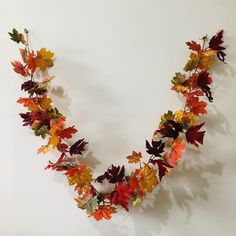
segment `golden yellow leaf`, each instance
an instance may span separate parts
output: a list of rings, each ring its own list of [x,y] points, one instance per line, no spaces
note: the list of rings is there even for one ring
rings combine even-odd
[[[145,165],[141,171],[141,176],[140,183],[141,187],[144,191],[151,192],[152,192],[153,189],[159,182],[156,176],[157,170],[148,166],[149,165]]]
[[[53,59],[54,53],[49,50],[46,50],[46,48],[43,48],[39,51],[37,51],[37,57],[35,59],[35,63],[36,67],[38,67],[41,71],[45,71],[48,68],[53,66]]]

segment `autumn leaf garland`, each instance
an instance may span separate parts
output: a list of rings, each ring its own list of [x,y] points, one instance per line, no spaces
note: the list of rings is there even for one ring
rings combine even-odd
[[[67,142],[78,132],[74,125],[70,126],[66,126],[66,118],[53,104],[53,102],[48,93],[48,87],[51,81],[55,77],[51,76],[44,77],[45,73],[41,73],[51,68],[54,64],[54,53],[46,48],[42,48],[36,52],[31,49],[28,42],[28,30],[21,33],[14,29],[9,34],[11,40],[23,46],[19,49],[21,60],[12,61],[13,70],[18,74],[23,77],[24,81],[21,86],[21,90],[27,93],[28,97],[20,98],[16,101],[28,110],[19,114],[23,121],[23,126],[29,126],[36,136],[40,137],[47,142],[38,149],[38,153],[46,153],[52,150],[57,150],[58,154],[58,158],[56,162],[49,161],[49,164],[44,168],[62,172],[68,180],[68,184],[74,186],[77,196],[75,199],[78,207],[85,210],[88,216],[92,217],[97,220],[107,219],[108,221],[117,211],[118,207],[121,207],[128,211],[131,205],[135,205],[141,202],[148,193],[152,192],[155,187],[159,185],[165,176],[176,166],[178,161],[181,157],[187,143],[198,147],[203,141],[205,133],[202,129],[205,123],[199,123],[198,118],[203,115],[207,114],[207,100],[212,103],[213,99],[211,88],[213,80],[210,75],[209,70],[212,66],[214,58],[217,57],[220,61],[225,62],[225,48],[223,45],[223,30],[220,31],[210,39],[206,36],[202,37],[201,44],[194,41],[190,41],[186,43],[191,52],[188,60],[183,69],[184,72],[176,72],[171,81],[172,85],[171,89],[177,92],[183,97],[185,102],[184,108],[174,112],[169,111],[161,116],[161,120],[157,128],[154,132],[151,141],[146,140],[146,156],[138,151],[134,151],[126,157],[129,163],[136,166],[131,173],[127,173],[125,166],[118,166],[112,165],[102,174],[94,178],[92,168],[85,164],[80,163],[77,157],[83,154],[87,147],[88,143],[83,137],[71,145]],[[112,191],[102,190],[98,191],[94,185],[106,183],[112,186]],[[41,79],[36,78],[35,73],[41,74]]]

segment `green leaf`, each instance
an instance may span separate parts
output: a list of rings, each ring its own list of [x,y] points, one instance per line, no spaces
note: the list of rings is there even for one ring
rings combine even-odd
[[[36,129],[35,130],[35,134],[36,136],[40,136],[44,139],[48,133],[49,132],[47,126],[43,125],[41,126],[40,126]]]
[[[84,209],[86,209],[86,212],[89,216],[92,215],[93,212],[98,209],[99,205],[98,204],[98,199],[94,198],[90,199],[84,206]]]
[[[9,36],[10,34],[10,39],[15,42],[18,43],[22,42],[21,43],[25,44],[25,39],[23,34],[18,32],[15,28],[11,31],[13,32],[8,32]]]

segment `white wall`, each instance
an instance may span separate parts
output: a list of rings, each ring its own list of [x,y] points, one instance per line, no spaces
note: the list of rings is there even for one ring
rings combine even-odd
[[[1,2],[0,29],[0,103],[1,111],[0,122],[1,126],[0,141],[0,236],[48,236],[111,235],[115,236],[126,235],[150,236],[154,235],[187,236],[197,235],[231,236],[236,235],[236,190],[235,186],[236,168],[236,122],[235,100],[236,96],[236,29],[236,2],[232,0],[200,0],[196,1],[184,0],[176,1],[164,0],[84,0],[58,1],[9,0]],[[181,70],[187,59],[189,53],[184,42],[193,39],[197,39],[206,34],[213,35],[220,29],[225,29],[225,42],[228,46],[227,65],[218,65],[213,72],[215,81],[214,86],[214,103],[210,105],[209,115],[205,118],[207,122],[207,132],[204,145],[198,150],[189,148],[179,166],[152,198],[142,209],[131,209],[129,214],[121,210],[111,221],[96,222],[86,217],[83,211],[77,208],[73,200],[74,194],[64,178],[53,172],[43,170],[48,159],[55,159],[54,153],[38,157],[35,150],[43,143],[40,139],[33,136],[29,129],[24,128],[18,113],[23,110],[14,102],[19,96],[23,96],[19,89],[22,82],[11,69],[10,61],[18,57],[17,46],[8,39],[7,32],[14,27],[21,30],[27,27],[30,31],[31,42],[35,50],[44,46],[56,53],[55,67],[52,71],[57,77],[53,83],[53,96],[58,107],[69,116],[69,121],[79,127],[80,134],[90,140],[91,152],[87,160],[101,173],[109,163],[127,163],[125,158],[133,149],[144,151],[144,140],[149,138],[159,121],[160,115],[169,109],[178,109],[183,105],[174,92],[170,91],[170,81],[173,74]]]

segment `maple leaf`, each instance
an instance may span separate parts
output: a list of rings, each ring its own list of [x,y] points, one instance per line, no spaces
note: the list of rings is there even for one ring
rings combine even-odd
[[[159,132],[163,137],[167,137],[175,139],[178,137],[180,132],[182,132],[183,128],[183,125],[180,123],[176,122],[173,120],[168,120],[167,122],[163,124],[162,128],[156,131]]]
[[[152,192],[153,189],[159,182],[156,176],[157,170],[148,166],[149,165],[145,165],[142,169],[140,173],[141,174],[140,183],[141,187],[144,191],[151,192]]]
[[[9,36],[10,34],[10,39],[15,42],[17,43],[21,43],[20,42],[24,44],[26,44],[26,41],[23,34],[18,32],[14,27],[12,31],[13,32],[8,32]]]
[[[39,109],[39,107],[37,103],[36,99],[32,98],[19,98],[17,101],[17,103],[21,104],[25,107],[29,109],[27,110],[34,111],[38,111]]]
[[[64,152],[68,152],[68,145],[64,143],[61,143],[57,145],[58,152],[59,151],[63,153]]]
[[[199,131],[201,128],[205,123],[200,124],[195,126],[190,127],[187,131],[186,134],[186,138],[187,142],[188,142],[198,147],[199,146],[198,143],[201,144],[203,144],[203,140],[205,132],[206,131]]]
[[[223,40],[223,35],[224,31],[222,30],[220,31],[210,39],[209,44],[209,48],[214,49],[212,50],[217,50],[217,55],[218,59],[224,62],[225,60],[226,53],[222,50],[225,50],[225,47],[222,46]]]
[[[203,101],[199,101],[199,98],[197,97],[193,97],[187,100],[187,104],[186,104],[188,108],[189,108],[191,112],[198,116],[200,115],[198,114],[207,114],[207,110],[206,109],[207,103]]]
[[[39,68],[41,71],[45,71],[48,67],[49,68],[53,66],[53,59],[54,53],[48,50],[45,49],[47,48],[43,48],[39,51],[37,51],[37,55],[35,59],[35,66]]]
[[[63,171],[67,170],[71,168],[73,168],[72,164],[65,161],[65,153],[62,153],[61,155],[55,163],[52,163],[50,160],[49,163],[45,168],[45,170],[48,169],[50,169],[58,171]]]
[[[150,153],[148,154],[153,155],[157,157],[161,157],[161,153],[163,153],[165,145],[162,141],[153,141],[153,139],[151,145],[146,139],[146,147],[147,151],[146,149],[147,153]]]
[[[197,80],[197,84],[202,90],[206,95],[209,101],[212,102],[213,100],[213,99],[210,87],[208,85],[212,83],[212,78],[210,77],[208,72],[207,71],[203,71],[201,72],[200,72]]]
[[[84,138],[82,139],[81,139],[76,142],[71,146],[69,151],[70,153],[70,155],[74,155],[78,154],[82,155],[82,152],[85,151],[85,146],[89,143],[85,141],[84,142]]]
[[[47,97],[46,95],[40,98],[39,99],[39,103],[40,107],[44,110],[49,110],[53,107],[51,105],[52,101],[50,97]]]
[[[70,127],[60,130],[57,131],[57,133],[60,137],[62,139],[66,139],[64,138],[68,139],[72,138],[73,134],[75,134],[77,131],[78,130],[74,128],[74,126],[73,126],[71,127]]]
[[[199,61],[199,57],[197,53],[193,53],[193,52],[190,54],[190,58],[187,63],[184,67],[184,70],[187,71],[191,71],[196,68],[197,68]]]
[[[185,144],[183,140],[182,139],[178,139],[176,140],[172,143],[170,152],[166,153],[165,152],[164,158],[170,165],[174,167],[176,164],[178,160],[182,155],[182,153],[185,147]]]
[[[158,171],[160,182],[164,176],[168,173],[168,168],[173,168],[173,166],[172,166],[168,163],[163,160],[159,159],[159,160],[152,159],[151,162],[153,165],[157,165],[158,167]]]
[[[210,69],[211,66],[213,61],[213,57],[215,56],[217,52],[214,50],[207,50],[205,51],[204,51],[201,53],[198,65],[199,68],[205,70]]]
[[[21,90],[27,91],[30,95],[31,96],[33,96],[34,93],[38,95],[42,95],[46,93],[47,91],[47,89],[46,88],[42,88],[38,85],[40,84],[36,82],[31,81],[33,80],[29,80],[25,82],[21,85]]]
[[[137,190],[140,192],[141,188],[140,190],[141,185],[140,187],[140,182],[138,178],[138,174],[139,175],[141,170],[140,169],[136,169],[131,175],[128,180],[128,184],[132,193]]]
[[[133,151],[132,154],[126,157],[127,158],[129,163],[139,163],[141,158],[142,158],[142,156],[141,152],[139,152]]]
[[[110,206],[111,205],[100,205],[98,209],[92,213],[92,216],[98,221],[103,219],[103,218],[107,220],[111,219],[112,215],[112,214],[116,212],[115,208]]]
[[[96,180],[97,182],[101,183],[106,179],[111,183],[123,182],[124,181],[125,173],[125,169],[124,164],[122,167],[118,166],[111,165],[113,166],[110,166],[104,174],[97,177]]]
[[[76,185],[76,189],[80,194],[87,191],[91,184],[92,178],[91,170],[87,165],[83,164],[78,164],[76,167],[72,168],[71,168],[64,174],[66,175],[68,179],[69,185]]]
[[[193,50],[194,51],[199,52],[201,49],[201,45],[197,43],[194,41],[189,41],[191,42],[186,42],[187,46],[188,44],[189,49]]]
[[[44,125],[42,125],[39,121],[39,125],[37,125],[34,129],[35,135],[37,136],[41,136],[44,140],[46,136],[49,132],[48,127]],[[32,125],[31,128],[33,128]]]
[[[14,67],[13,70],[17,73],[23,76],[24,77],[26,77],[30,75],[28,69],[24,66],[18,61],[12,61],[11,63],[13,66]]]
[[[116,205],[120,205],[128,211],[128,201],[130,200],[131,196],[131,191],[129,187],[125,183],[121,182],[122,183],[118,183],[115,187],[115,190],[111,192],[110,199],[110,203]]]

